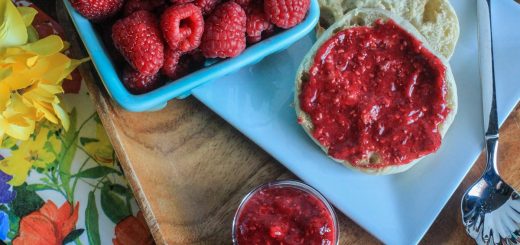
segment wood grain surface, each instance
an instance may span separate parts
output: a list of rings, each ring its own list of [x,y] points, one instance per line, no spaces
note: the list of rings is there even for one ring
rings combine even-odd
[[[231,221],[240,199],[255,186],[276,179],[296,178],[288,170],[240,133],[195,99],[191,98],[173,101],[163,111],[147,113],[130,113],[123,110],[112,102],[102,86],[92,65],[87,64],[80,68],[104,126],[107,130],[126,175],[155,239],[158,244],[231,244]],[[466,188],[478,178],[483,170],[484,163],[481,157],[464,180],[427,233],[420,244],[473,244],[472,240],[466,235],[461,224],[460,205],[461,197]],[[520,190],[520,108],[517,107],[502,128],[499,159],[501,172],[505,179],[515,187]],[[340,218],[341,244],[376,244],[381,243],[342,213],[338,213]],[[63,9],[63,5],[59,3],[57,7],[60,21],[69,31],[73,29]],[[75,34],[71,31],[73,47],[82,47]]]

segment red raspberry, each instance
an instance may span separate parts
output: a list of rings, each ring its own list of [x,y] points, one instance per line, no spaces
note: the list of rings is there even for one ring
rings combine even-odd
[[[157,88],[164,84],[160,77],[158,73],[152,75],[145,75],[140,73],[132,68],[128,66],[123,70],[123,83],[130,92],[134,94],[142,94],[148,92]]]
[[[185,4],[170,7],[165,11],[161,17],[161,28],[165,39],[171,49],[178,50],[184,52],[190,51],[196,48],[200,45],[201,39],[204,29],[204,20],[200,9],[196,6],[192,4]]]
[[[236,3],[240,5],[243,9],[247,9],[249,6],[251,2],[251,0],[234,0]],[[257,0],[256,0],[254,1],[259,1]]]
[[[310,5],[310,0],[264,0],[264,10],[268,18],[272,23],[281,28],[287,29],[292,27],[301,22],[305,17]]]
[[[86,18],[93,21],[100,21],[108,18],[114,15],[123,7],[124,0],[70,0],[73,7],[82,15]]]
[[[172,4],[183,4],[192,2],[195,0],[170,0]]]
[[[142,10],[153,11],[165,6],[165,0],[128,0],[125,4],[123,10],[124,16],[127,16],[135,12]]]
[[[201,68],[204,64],[204,57],[198,49],[191,52],[183,54],[180,52],[167,49],[165,56],[165,61],[164,65],[161,70],[162,74],[171,79],[175,80],[184,76]]]
[[[115,46],[125,58],[131,66],[144,75],[153,75],[159,71],[163,64],[164,58],[164,46],[161,37],[161,33],[159,29],[157,21],[154,15],[147,11],[142,10],[134,13],[127,17],[117,21],[112,28],[112,38]]]
[[[205,25],[205,31],[202,38],[201,46],[201,50],[205,57],[210,58],[214,58],[218,57],[222,58],[233,57],[238,55],[245,49],[246,45],[245,30],[246,32],[246,15],[243,9],[236,2],[225,2],[217,7],[211,15],[207,19]]]
[[[217,4],[221,2],[221,0],[195,0],[194,4],[200,8],[201,8],[203,15],[205,16],[211,13],[217,5]]]
[[[171,79],[175,79],[177,78],[176,73],[177,66],[179,62],[179,60],[182,54],[181,52],[174,50],[169,49],[171,48],[166,48],[165,53],[165,58],[163,67],[161,69],[161,73],[167,77]]]
[[[263,5],[257,4],[249,4],[249,10],[247,18],[246,32],[247,36],[247,41],[250,43],[255,43],[262,40],[262,35],[264,38],[270,34],[270,32],[274,31],[274,27],[272,23],[268,20],[263,10]]]

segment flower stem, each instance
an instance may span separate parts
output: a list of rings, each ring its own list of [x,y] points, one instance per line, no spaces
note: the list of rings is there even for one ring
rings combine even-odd
[[[62,162],[69,151],[71,148],[73,144],[74,146],[76,141],[79,136],[79,134],[83,128],[97,113],[95,112],[89,116],[80,126],[74,134],[74,136],[69,145],[66,145],[62,138],[60,136],[60,139],[65,146],[65,150],[59,161]],[[67,195],[68,195],[66,199],[69,200],[70,200],[69,195],[72,195],[70,188],[69,183],[62,183],[63,188],[66,190]],[[61,173],[61,168],[60,171]]]
[[[78,245],[82,245],[81,241],[80,241],[79,237],[75,239],[75,243]]]
[[[68,198],[64,191],[62,190],[57,182],[57,180],[54,175],[50,174],[47,171],[44,175],[50,180],[53,182],[46,182],[44,181],[45,184],[50,187],[54,190],[58,192],[63,195],[65,199],[69,199]]]
[[[72,186],[71,193],[72,197],[71,198],[71,202],[73,205],[74,201],[75,191],[78,180],[81,177],[75,176],[75,178]],[[78,171],[78,173],[80,173],[86,165],[86,164],[91,158],[89,155],[83,162]]]

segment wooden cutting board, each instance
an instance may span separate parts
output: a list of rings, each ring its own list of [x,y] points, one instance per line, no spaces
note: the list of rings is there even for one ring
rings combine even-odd
[[[92,65],[88,64],[80,68],[93,101],[119,158],[122,166],[155,239],[158,244],[231,244],[231,221],[240,199],[251,189],[260,184],[277,179],[296,178],[283,166],[202,104],[193,98],[171,101],[163,111],[146,113],[134,113],[126,112],[112,102],[102,86]],[[464,180],[421,242],[425,244],[473,244],[472,240],[464,232],[460,219],[460,200],[465,189],[479,177],[483,170],[484,163],[481,157]],[[517,107],[501,130],[500,161],[500,169],[506,180],[518,189],[520,184],[520,107]],[[380,242],[347,217],[338,212],[340,221],[341,244],[376,244]],[[58,18],[73,39],[72,47],[83,47],[77,36],[60,0],[57,5]],[[75,50],[81,56],[87,56],[83,50]]]

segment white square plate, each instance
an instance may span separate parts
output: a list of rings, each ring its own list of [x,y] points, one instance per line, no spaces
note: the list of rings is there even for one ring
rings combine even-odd
[[[263,148],[303,180],[320,191],[340,210],[382,241],[389,244],[413,244],[418,243],[469,170],[482,150],[483,143],[481,87],[478,72],[476,3],[471,0],[452,0],[460,21],[461,33],[455,54],[451,60],[452,69],[456,79],[459,95],[459,112],[439,151],[428,157],[408,172],[390,176],[372,176],[348,169],[330,160],[309,138],[297,123],[294,110],[292,106],[295,72],[302,58],[312,44],[312,38],[308,36],[285,51],[271,56],[255,65],[196,89],[192,92],[196,97]],[[520,32],[518,28],[520,21],[520,6],[511,0],[493,1],[493,23],[495,43],[495,59],[498,96],[499,116],[501,123],[520,99]]]

